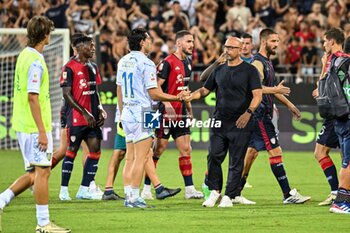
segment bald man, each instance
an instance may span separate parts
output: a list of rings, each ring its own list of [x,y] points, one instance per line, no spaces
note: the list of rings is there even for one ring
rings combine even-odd
[[[238,190],[244,163],[244,158],[253,128],[252,125],[252,114],[259,105],[262,99],[262,88],[259,76],[258,70],[252,65],[243,61],[240,57],[242,49],[242,42],[239,38],[231,37],[225,42],[224,49],[226,62],[220,65],[213,70],[206,81],[203,87],[195,91],[186,101],[198,99],[206,96],[212,91],[216,91],[216,103],[214,115],[215,125],[210,128],[210,142],[208,158],[208,177],[206,183],[211,191],[209,197],[202,205],[206,207],[213,207],[219,198],[223,184],[222,169],[221,165],[229,150],[229,162],[227,183],[225,193],[221,200],[219,207],[232,207],[232,200],[235,196],[235,192]]]

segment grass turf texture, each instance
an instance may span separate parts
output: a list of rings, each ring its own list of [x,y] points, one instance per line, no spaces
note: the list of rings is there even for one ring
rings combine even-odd
[[[330,192],[326,179],[319,165],[314,158],[312,152],[285,152],[283,159],[291,187],[296,187],[302,195],[312,195],[312,200],[306,204],[296,205],[283,205],[281,191],[270,169],[267,153],[261,153],[255,162],[248,179],[253,188],[246,188],[243,193],[245,197],[257,202],[257,205],[236,205],[232,208],[205,208],[201,206],[203,200],[185,200],[183,180],[178,168],[178,152],[168,149],[159,162],[157,171],[161,180],[164,185],[172,188],[181,186],[182,190],[177,196],[161,201],[156,200],[147,202],[156,208],[136,209],[125,208],[122,201],[87,201],[75,200],[68,202],[61,202],[58,198],[61,176],[61,165],[52,171],[50,179],[50,216],[58,225],[71,228],[73,233],[148,232],[271,232],[347,232],[350,225],[348,216],[333,214],[328,212],[329,207],[317,207],[318,202],[323,201]],[[32,194],[27,190],[5,208],[2,219],[3,233],[34,232],[36,223],[35,208]],[[19,151],[0,151],[0,191],[4,190],[19,176],[23,173],[23,163]],[[195,187],[200,190],[206,168],[206,158],[207,152],[196,150],[192,154]],[[69,188],[71,197],[74,198],[80,184],[82,173],[81,156],[77,156]],[[99,168],[96,178],[97,182],[103,189],[106,177],[107,166],[112,150],[104,150],[99,164]],[[121,174],[123,163],[114,185],[117,193],[122,194],[122,181]],[[340,157],[338,152],[334,152],[332,157],[339,170]],[[223,166],[225,181],[227,165],[225,162]]]

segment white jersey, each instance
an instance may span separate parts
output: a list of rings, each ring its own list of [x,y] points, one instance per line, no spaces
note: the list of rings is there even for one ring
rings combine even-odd
[[[121,58],[118,64],[117,81],[117,85],[121,85],[122,89],[123,106],[122,119],[120,119],[124,121],[135,122],[142,122],[142,111],[151,110],[152,105],[152,101],[149,95],[147,90],[153,88],[157,88],[156,68],[155,64],[149,59],[145,56],[145,54],[139,51],[131,51],[130,53]]]

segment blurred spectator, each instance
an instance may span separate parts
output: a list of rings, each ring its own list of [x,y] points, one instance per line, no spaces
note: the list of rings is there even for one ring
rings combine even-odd
[[[170,10],[166,12],[162,15],[165,20],[166,21],[170,22],[173,26],[173,32],[176,32],[182,30],[188,30],[189,28],[189,20],[187,15],[181,11],[181,6],[179,2],[177,1],[173,1],[172,5],[171,10]]]
[[[204,50],[202,51],[202,55],[203,59],[202,63],[207,66],[214,62],[215,60],[219,58],[220,54],[219,53],[220,48],[218,48],[216,43],[214,39],[207,39],[205,42],[204,46]]]
[[[296,37],[300,38],[301,46],[304,46],[305,42],[309,39],[311,38],[314,39],[315,37],[315,35],[311,32],[309,23],[306,21],[301,21],[299,27],[299,32],[298,30],[295,34]]]
[[[259,3],[259,7],[257,7],[255,8],[256,12],[256,15],[259,15],[260,20],[268,27],[273,27],[275,22],[276,16],[275,10],[272,8],[269,0],[257,0],[256,3]]]
[[[300,77],[300,68],[301,54],[302,46],[300,46],[300,38],[298,37],[292,37],[291,41],[288,45],[287,52],[288,50],[287,56],[290,66],[290,73],[297,76],[295,82],[298,83],[302,82],[303,81]]]
[[[196,6],[198,2],[198,0],[179,0],[179,2],[181,6],[182,11],[189,17],[189,22],[191,26],[196,24]],[[202,0],[199,2],[203,2],[207,1],[216,3],[215,0]]]
[[[51,20],[53,21],[55,28],[67,28],[67,21],[65,13],[68,7],[68,4],[65,3],[60,0],[50,0],[50,7],[46,10],[45,15],[47,17]]]
[[[141,27],[144,28],[147,26],[147,20],[149,19],[148,16],[142,13],[141,10],[140,6],[137,4],[133,4],[132,8],[133,10],[133,12],[129,15],[128,20],[130,22],[130,26],[131,30]]]
[[[128,53],[129,51],[127,37],[125,33],[123,32],[114,32],[114,39],[112,40],[113,48],[112,52],[113,54],[113,63],[114,63],[113,67],[117,67],[117,64],[121,57],[122,57]]]
[[[312,80],[314,72],[314,68],[317,63],[318,52],[316,47],[314,45],[314,40],[311,38],[309,38],[304,46],[301,51],[301,75],[303,76],[304,80],[306,79],[310,82],[312,82]]]
[[[197,15],[198,19],[198,26],[201,27],[214,27],[216,15],[217,14],[218,4],[213,0],[201,0],[196,6]]]
[[[152,51],[150,53],[148,57],[153,61],[156,65],[167,56],[167,53],[163,52],[161,49],[164,44],[163,40],[159,39],[155,40],[154,41],[152,47]]]
[[[297,8],[296,5],[292,4],[288,9],[287,13],[284,15],[283,19],[285,23],[287,31],[289,35],[293,35],[294,32],[301,19],[299,17],[299,13]]]
[[[114,75],[112,61],[113,56],[112,52],[113,46],[111,43],[112,39],[112,33],[111,31],[107,29],[102,29],[104,30],[101,30],[99,39],[100,41],[100,49],[101,61],[101,65],[100,69],[101,75],[104,79],[106,78],[111,79]]]
[[[235,19],[239,20],[242,24],[243,28],[243,30],[246,30],[248,26],[249,21],[252,16],[252,14],[249,8],[245,6],[245,1],[241,0],[234,0],[234,6],[228,10],[226,17],[226,18]]]
[[[345,38],[346,38],[350,37],[350,21],[348,21],[344,23],[342,29],[343,27]]]
[[[284,14],[288,9],[290,5],[290,1],[288,0],[272,0],[271,3],[271,5],[278,17],[279,16],[280,16]]]
[[[224,35],[223,41],[227,39],[230,36],[236,37],[240,37],[242,32],[244,31],[243,28],[241,21],[236,18],[232,18],[234,17],[231,15],[227,15],[226,17],[227,19],[225,24],[221,25],[219,29]]]
[[[94,21],[92,17],[89,9],[82,11],[81,19],[77,21],[73,21],[73,23],[74,27],[71,28],[72,32],[71,32],[72,34],[79,33],[84,33],[90,36],[92,36],[97,29],[97,25],[96,21]]]
[[[312,8],[312,12],[307,15],[306,19],[310,24],[313,21],[318,21],[320,26],[325,27],[327,24],[327,18],[326,16],[322,14],[321,9],[321,3],[316,1],[316,2],[313,3]]]
[[[328,0],[326,6],[328,13],[328,15],[327,22],[329,26],[329,28],[334,27],[340,27],[341,19],[344,14],[346,10],[346,5],[344,1],[345,0]]]

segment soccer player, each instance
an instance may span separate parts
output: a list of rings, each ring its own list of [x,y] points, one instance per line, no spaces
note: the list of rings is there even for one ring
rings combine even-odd
[[[252,36],[250,34],[246,33],[245,33],[241,36],[242,42],[242,48],[241,59],[246,62],[251,63],[253,60],[253,53],[252,55],[253,45]]]
[[[350,124],[350,120],[348,116],[343,116],[345,117],[335,119],[334,124],[335,131],[338,136],[342,154],[342,163],[339,174],[339,185],[336,197],[329,211],[335,213],[350,214],[350,153],[349,151],[350,145],[349,141],[350,137],[350,132],[349,128]],[[325,32],[324,37],[324,41],[323,45],[325,49],[326,54],[329,54],[327,61],[326,71],[332,68],[332,62],[339,57],[349,57],[350,55],[342,52],[342,46],[344,42],[344,32],[340,29],[336,28],[332,28]],[[350,62],[349,60],[342,65],[337,73],[337,75],[342,82],[343,88],[346,89],[349,82],[344,81],[346,78],[346,74],[349,72]],[[344,91],[345,96],[349,101],[350,97],[348,92]],[[348,43],[345,47],[349,47]]]
[[[120,126],[119,121],[120,123],[120,114],[118,106],[116,108],[115,122],[116,126],[116,131],[114,145],[114,150],[111,158],[108,165],[107,176],[104,194],[103,193],[102,200],[121,200],[125,199],[121,197],[116,193],[115,194],[113,187],[115,179],[119,169],[120,163],[123,160],[126,153],[126,148],[125,135],[124,131]]]
[[[101,199],[101,196],[94,193],[89,192],[89,187],[90,183],[94,178],[98,167],[98,163],[101,153],[100,148],[102,137],[101,127],[106,117],[99,99],[97,87],[101,82],[101,78],[96,64],[90,61],[94,54],[95,50],[95,45],[92,38],[85,35],[76,40],[77,55],[64,66],[60,80],[60,84],[62,88],[64,97],[68,104],[67,113],[67,137],[68,145],[65,157],[62,166],[62,177],[60,194],[67,193],[63,196],[69,197],[68,185],[73,167],[74,160],[81,143],[84,139],[89,149],[89,153],[85,162],[82,183],[76,196],[77,199]]]
[[[54,29],[53,22],[47,18],[42,16],[35,16],[28,22],[27,29],[27,47],[18,55],[15,72],[12,127],[16,132],[25,165],[25,168],[28,173],[18,178],[7,190],[0,194],[0,232],[1,230],[1,215],[4,208],[16,196],[34,184],[37,222],[36,232],[72,232],[68,229],[62,228],[50,222],[48,202],[49,196],[48,181],[50,174],[50,170],[53,145],[51,132],[52,128],[51,110],[49,90],[49,73],[42,53],[45,46],[49,44],[50,40],[50,34]]]
[[[316,159],[319,163],[327,179],[331,189],[331,192],[324,201],[321,202],[317,205],[323,206],[332,204],[336,197],[337,192],[339,184],[336,167],[333,162],[329,154],[331,149],[339,147],[339,140],[334,129],[334,120],[324,120],[323,124],[317,138],[314,153]],[[329,54],[325,54],[322,58],[322,65],[323,65],[321,74],[319,79],[323,78],[326,72],[327,60]],[[312,92],[314,98],[318,97],[318,91],[317,89]]]
[[[278,34],[268,27],[260,32],[260,47],[259,51],[254,57],[253,65],[258,69],[262,81],[263,91],[263,99],[258,109],[255,111],[253,119],[255,129],[252,135],[246,155],[246,163],[243,172],[240,188],[237,193],[235,198],[233,199],[233,203],[250,204],[256,204],[250,201],[240,195],[248,176],[249,170],[254,160],[257,156],[259,151],[264,150],[268,151],[271,169],[277,180],[282,190],[284,198],[282,203],[289,204],[304,203],[310,199],[310,197],[303,196],[298,193],[296,189],[291,190],[282,161],[282,150],[279,143],[275,128],[272,122],[273,107],[274,99],[275,97],[282,103],[287,106],[292,113],[295,119],[300,119],[300,111],[284,96],[290,94],[290,88],[283,86],[283,81],[276,86],[275,85],[275,76],[272,63],[269,59],[270,55],[275,55],[278,46],[279,40]]]
[[[122,126],[124,130],[126,138],[127,155],[124,167],[123,175],[125,194],[125,201],[124,203],[126,207],[136,207],[143,208],[147,206],[145,201],[140,196],[139,189],[146,165],[148,161],[154,166],[151,160],[153,154],[150,150],[154,134],[152,129],[147,128],[143,128],[143,112],[152,110],[152,100],[169,101],[181,101],[184,95],[188,94],[188,92],[182,92],[176,96],[163,93],[158,89],[155,64],[145,56],[151,51],[152,43],[152,39],[144,28],[138,28],[131,31],[128,37],[129,48],[131,52],[123,57],[118,64],[117,81],[118,105],[120,109]],[[180,191],[176,190],[170,195],[174,195]],[[159,117],[159,111],[154,116],[155,118]],[[164,190],[157,190],[156,186],[156,192]]]
[[[225,194],[220,201],[219,207],[232,207],[232,201],[238,189],[244,163],[244,158],[252,131],[252,114],[259,105],[261,101],[262,97],[261,85],[258,72],[254,66],[243,61],[240,58],[242,47],[242,41],[236,37],[231,37],[226,40],[224,47],[227,62],[217,67],[210,75],[203,87],[192,93],[190,98],[185,101],[197,99],[207,96],[212,91],[216,90],[216,103],[214,115],[215,120],[221,121],[221,127],[217,128],[214,127],[210,129],[210,141],[208,159],[208,177],[206,183],[211,191],[208,199],[204,201],[202,205],[206,207],[213,207],[219,198],[222,189],[223,181],[221,165],[225,158],[228,150],[229,156],[228,175]]]
[[[161,87],[163,92],[168,94],[177,95],[183,90],[188,89],[188,84],[191,73],[191,61],[188,57],[192,54],[194,43],[193,35],[189,31],[183,30],[176,33],[175,41],[176,43],[176,51],[165,58],[158,66],[157,77],[158,75],[158,86]],[[185,185],[185,199],[198,199],[203,198],[203,194],[195,189],[192,176],[191,148],[190,141],[190,131],[189,127],[172,126],[164,128],[161,125],[161,128],[156,130],[157,141],[155,145],[153,160],[156,165],[160,157],[166,149],[170,135],[175,140],[176,146],[179,151],[179,167],[183,177]],[[164,121],[172,122],[181,120],[186,122],[187,118],[192,118],[193,116],[191,104],[190,102],[183,103],[179,102],[169,102],[163,101],[160,105],[159,109],[162,114]],[[145,179],[145,185],[141,196],[146,199],[153,199],[150,190],[150,181],[147,176]]]

